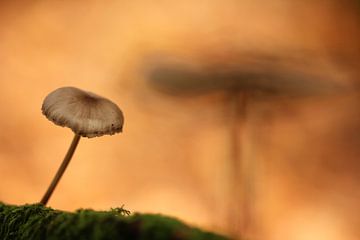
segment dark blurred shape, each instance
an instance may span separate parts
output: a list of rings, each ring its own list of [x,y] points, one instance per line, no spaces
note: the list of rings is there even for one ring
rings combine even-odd
[[[248,122],[249,102],[254,99],[266,99],[280,97],[302,97],[325,96],[342,93],[349,89],[339,76],[329,74],[325,75],[317,69],[317,65],[304,60],[293,57],[281,57],[264,54],[250,54],[224,62],[198,61],[167,57],[154,59],[151,64],[152,68],[148,72],[148,81],[153,88],[170,95],[181,97],[192,97],[221,91],[228,99],[228,107],[230,120],[227,124],[229,128],[229,158],[227,163],[231,170],[229,174],[230,184],[229,198],[228,221],[232,223],[228,230],[234,237],[248,236],[253,223],[255,195],[254,185],[256,170],[256,159],[250,159],[244,142],[252,141],[243,135],[250,123]]]
[[[207,68],[195,67],[189,63],[184,62],[184,60],[176,61],[164,61],[155,63],[148,75],[150,85],[159,90],[168,94],[182,96],[188,96],[201,95],[216,91],[248,91],[259,94],[256,96],[279,96],[300,97],[339,93],[348,88],[333,79],[321,75],[299,70],[295,70],[282,66],[281,61],[275,60],[273,62],[267,57],[262,58],[256,55],[256,61],[235,63],[230,66],[222,65],[211,66]]]

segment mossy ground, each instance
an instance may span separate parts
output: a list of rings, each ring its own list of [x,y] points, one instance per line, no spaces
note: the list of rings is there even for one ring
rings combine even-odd
[[[109,211],[96,211],[89,209],[82,209],[75,212],[66,212],[52,209],[39,204],[17,206],[0,203],[0,240],[29,240],[33,239],[40,240],[56,240],[65,239],[70,240],[74,239],[79,240],[138,240],[224,240],[228,238],[195,228],[190,227],[176,219],[160,215],[150,214],[128,214],[125,209],[119,208],[113,209]]]

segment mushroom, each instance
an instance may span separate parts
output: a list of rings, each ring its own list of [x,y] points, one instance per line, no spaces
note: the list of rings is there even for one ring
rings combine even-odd
[[[62,87],[54,91],[47,95],[42,105],[42,113],[51,121],[57,125],[70,128],[75,134],[67,153],[65,156],[63,161],[46,192],[40,202],[42,204],[46,205],[53,192],[67,167],[72,157],[80,139],[80,137],[85,137],[89,138],[98,137],[104,135],[112,135],[123,131],[122,130],[124,121],[123,113],[117,105],[111,101],[105,98],[90,92],[84,91],[74,87]]]
[[[282,97],[294,98],[332,95],[349,89],[339,83],[337,78],[305,71],[293,66],[305,65],[295,59],[264,56],[256,55],[245,56],[229,64],[220,63],[210,66],[195,63],[189,64],[187,59],[167,57],[151,59],[150,66],[146,68],[149,84],[156,89],[172,96],[187,97],[204,95],[216,92],[222,92],[226,97],[229,106],[230,124],[230,146],[231,186],[232,192],[229,192],[229,199],[233,199],[228,211],[231,231],[236,232],[238,227],[244,233],[250,224],[252,189],[255,167],[254,162],[245,157],[242,140],[241,130],[246,124],[249,100],[261,100],[265,101]],[[240,196],[242,199],[241,216],[237,216],[238,212],[234,210],[234,204],[238,204]],[[242,186],[237,185],[240,181]]]

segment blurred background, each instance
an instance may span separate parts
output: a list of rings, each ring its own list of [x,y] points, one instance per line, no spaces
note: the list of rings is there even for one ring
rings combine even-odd
[[[176,217],[196,226],[234,236],[244,236],[249,239],[286,240],[355,240],[360,238],[360,96],[358,91],[360,68],[360,3],[356,1],[323,0],[315,1],[276,0],[146,1],[95,0],[79,1],[28,1],[0,1],[0,201],[12,204],[39,202],[64,156],[74,134],[69,129],[56,126],[41,114],[41,104],[47,94],[59,87],[73,86],[97,93],[116,102],[124,112],[125,124],[123,134],[81,140],[74,157],[48,204],[53,208],[67,210],[86,208],[103,210],[124,205],[130,211],[160,213]]]

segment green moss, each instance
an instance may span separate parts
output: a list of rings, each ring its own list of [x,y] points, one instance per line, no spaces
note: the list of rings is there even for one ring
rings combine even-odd
[[[130,215],[127,211],[122,208],[111,209],[110,211],[96,211],[88,209],[82,209],[75,212],[66,212],[52,209],[39,204],[27,205],[20,206],[8,205],[0,203],[0,239],[5,240],[23,240],[36,239],[57,240],[61,239],[92,240],[105,240],[109,239],[128,240],[163,240],[167,239],[176,240],[226,240],[227,238],[195,228],[190,227],[176,219],[160,215],[150,214],[136,214]]]

